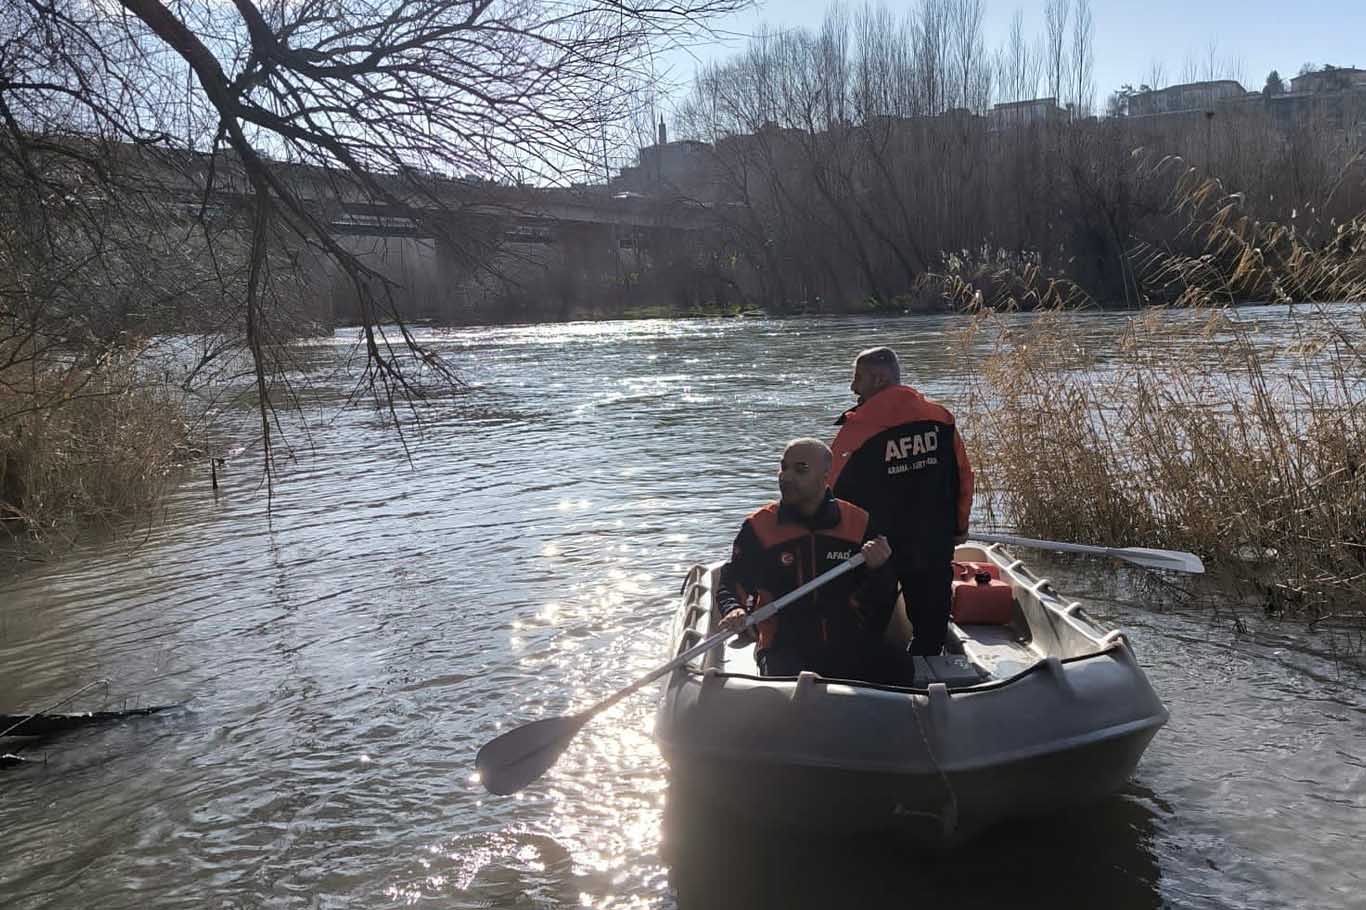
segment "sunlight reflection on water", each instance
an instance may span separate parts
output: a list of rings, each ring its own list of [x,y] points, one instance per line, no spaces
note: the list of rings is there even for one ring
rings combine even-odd
[[[463,907],[896,907],[927,900],[955,907],[1088,906],[1100,894],[1109,908],[1344,906],[1366,886],[1348,855],[1366,817],[1361,767],[1346,760],[1366,753],[1366,711],[1358,678],[1308,637],[1291,633],[1273,647],[1205,617],[1154,612],[1108,567],[1038,558],[1061,588],[1125,627],[1173,715],[1124,794],[1090,814],[1000,833],[964,856],[912,857],[895,844],[746,831],[669,802],[666,771],[651,737],[653,694],[641,693],[594,720],[546,777],[514,798],[489,797],[471,774],[474,751],[501,730],[584,707],[662,663],[678,585],[689,564],[723,557],[742,517],[774,494],[774,460],[788,437],[825,434],[848,401],[848,360],[855,350],[885,341],[900,349],[913,382],[952,405],[964,383],[947,357],[952,317],[609,323],[420,331],[422,340],[451,352],[471,387],[417,406],[426,423],[410,436],[411,459],[364,408],[341,413],[281,470],[274,514],[266,517],[257,464],[247,451],[226,467],[216,502],[202,472],[188,478],[157,527],[77,551],[0,583],[0,711],[44,702],[103,674],[117,695],[190,705],[184,715],[70,736],[50,748],[48,766],[4,772],[2,881],[13,906],[312,906],[415,904]],[[1092,313],[1075,319],[1078,334],[1112,338],[1122,316]],[[354,343],[345,331],[317,346],[321,374],[332,349]],[[351,381],[338,373],[330,395],[349,394]]]

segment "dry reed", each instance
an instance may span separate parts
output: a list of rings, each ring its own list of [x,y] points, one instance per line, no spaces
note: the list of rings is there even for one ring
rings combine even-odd
[[[979,371],[969,417],[987,518],[1033,535],[1108,544],[1172,547],[1199,552],[1225,576],[1246,584],[1260,606],[1312,619],[1366,617],[1366,308],[1304,301],[1366,301],[1366,216],[1335,226],[1329,239],[1316,245],[1287,228],[1240,215],[1238,199],[1218,198],[1216,181],[1177,180],[1177,212],[1190,219],[1181,241],[1203,245],[1199,255],[1184,255],[1147,246],[1140,249],[1144,290],[1176,300],[1180,308],[1156,307],[1130,320],[1119,337],[1090,348],[1080,341],[1062,309],[1037,314],[1022,328],[980,311],[973,330],[995,332],[992,352]],[[1287,317],[1270,331],[1226,303],[1252,296],[1288,304]]]
[[[0,372],[0,527],[38,539],[64,536],[83,526],[111,526],[142,514],[160,496],[172,474],[178,455],[183,455],[186,436],[180,403],[163,387],[151,383],[138,371],[134,352],[118,352],[85,367],[49,365],[40,369],[30,360]]]
[[[1366,152],[1348,160],[1329,192],[1329,198],[1297,215],[1297,224],[1286,224],[1254,218],[1242,193],[1228,193],[1220,180],[1205,176],[1176,156],[1164,158],[1151,165],[1140,164],[1139,181],[1169,186],[1171,237],[1158,242],[1137,238],[1127,253],[1148,302],[1168,302],[1184,306],[1206,306],[1244,301],[1287,303],[1356,300],[1366,297],[1366,213],[1341,221],[1316,217],[1311,213],[1328,210],[1345,185],[1360,183],[1366,187]]]

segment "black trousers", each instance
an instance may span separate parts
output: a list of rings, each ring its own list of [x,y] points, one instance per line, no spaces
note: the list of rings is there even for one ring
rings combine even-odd
[[[942,566],[931,569],[909,569],[897,566],[897,574],[908,617],[913,628],[913,638],[910,650],[911,655],[929,656],[941,654],[946,641],[951,602],[952,568],[946,559]]]
[[[828,678],[858,680],[887,685],[910,686],[914,678],[914,664],[905,651],[880,643],[869,645],[852,658],[836,662],[807,660],[798,650],[785,648],[770,648],[757,655],[762,676],[795,676],[804,670],[810,670]]]
[[[812,661],[807,660],[801,652],[794,648],[775,648],[771,647],[757,654],[761,675],[766,676],[795,676],[804,670],[812,670],[818,672]]]
[[[793,647],[768,648],[756,656],[762,676],[795,676],[804,670],[809,670],[827,678],[858,680],[881,684],[903,686],[911,686],[914,676],[914,664],[905,651],[878,640],[863,642],[851,650],[838,654],[826,654],[814,659]]]
[[[845,649],[815,654],[807,654],[800,648],[789,645],[768,648],[758,653],[757,660],[762,676],[795,676],[804,670],[812,671],[827,678],[864,680],[877,682],[882,681],[884,657],[878,648],[869,644],[862,646],[853,645]]]

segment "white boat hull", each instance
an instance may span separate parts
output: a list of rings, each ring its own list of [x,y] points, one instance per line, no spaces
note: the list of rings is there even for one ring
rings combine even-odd
[[[797,678],[763,678],[754,673],[752,649],[720,648],[666,679],[657,717],[656,736],[678,790],[760,821],[830,831],[900,829],[915,839],[953,844],[1005,820],[1092,802],[1120,789],[1168,715],[1121,636],[1098,628],[1077,607],[1063,602],[999,548],[965,550],[960,556],[995,560],[1015,587],[1018,615],[1009,636],[987,627],[954,628],[960,647],[988,676],[979,683],[951,690],[940,682],[914,689],[826,679],[806,672]],[[675,627],[675,648],[680,651],[711,630],[715,568],[691,572]]]

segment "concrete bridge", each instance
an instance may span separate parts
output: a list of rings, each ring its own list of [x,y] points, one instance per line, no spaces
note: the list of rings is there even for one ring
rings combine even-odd
[[[457,228],[501,228],[511,242],[551,243],[564,230],[579,232],[594,226],[641,237],[655,231],[709,231],[716,225],[714,207],[678,196],[624,191],[604,185],[567,188],[506,185],[488,181],[452,179],[428,174],[368,175],[372,186],[346,172],[289,163],[274,163],[277,174],[283,176],[296,196],[323,218],[334,234],[343,236],[430,239],[458,235]],[[184,208],[196,210],[206,203],[218,210],[246,206],[254,195],[244,172],[235,161],[220,155],[211,172],[208,156],[175,152],[164,158],[167,166],[161,173],[149,174],[147,183],[174,195]]]
[[[673,294],[715,236],[720,224],[717,207],[662,193],[650,195],[608,186],[553,188],[505,185],[486,181],[453,179],[422,173],[356,176],[337,170],[278,162],[271,165],[305,207],[362,262],[404,288],[406,315],[461,318],[463,313],[496,314],[500,305],[528,308],[543,300],[561,301],[560,314],[598,312],[609,300],[617,310],[651,304]],[[216,216],[249,211],[254,198],[253,187],[235,158],[157,150],[150,163],[146,155],[129,156],[124,174],[152,195],[170,196],[187,214],[205,207]],[[322,258],[320,291],[333,294],[343,312],[349,290]]]

